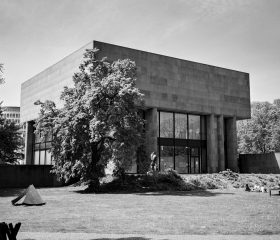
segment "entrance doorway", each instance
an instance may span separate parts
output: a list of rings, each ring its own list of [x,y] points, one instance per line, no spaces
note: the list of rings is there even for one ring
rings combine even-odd
[[[201,156],[200,151],[202,150],[198,147],[174,146],[176,147],[170,146],[160,146],[160,157],[159,161],[160,170],[165,170],[169,168],[174,169],[179,173],[182,174],[192,174],[201,173]]]

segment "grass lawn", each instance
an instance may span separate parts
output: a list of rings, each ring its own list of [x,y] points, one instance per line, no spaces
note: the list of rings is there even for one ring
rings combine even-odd
[[[242,189],[233,189],[198,191],[180,192],[164,192],[125,194],[82,194],[77,192],[82,187],[65,187],[61,188],[43,188],[38,191],[47,204],[43,206],[12,206],[10,201],[18,194],[20,190],[10,189],[0,189],[0,222],[4,221],[8,223],[22,222],[21,232],[74,232],[120,234],[223,234],[280,234],[280,196],[275,194],[271,197],[266,193],[246,192]]]

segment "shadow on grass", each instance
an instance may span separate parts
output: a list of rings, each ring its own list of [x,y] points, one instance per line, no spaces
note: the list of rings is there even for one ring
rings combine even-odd
[[[10,188],[0,188],[0,197],[11,197],[20,195],[25,189],[21,189],[15,188],[16,189]]]
[[[137,237],[125,237],[123,238],[95,238],[90,240],[149,240],[152,238]]]
[[[169,191],[155,192],[137,193],[137,195],[146,196],[191,196],[208,197],[213,197],[219,195],[234,195],[234,193],[223,193],[219,192],[219,193],[214,192],[210,192],[206,190],[197,190],[193,191]]]
[[[221,192],[211,192],[206,190],[202,190],[182,191],[140,191],[142,192],[136,191],[114,191],[110,192],[110,191],[94,193],[91,193],[84,190],[79,190],[75,191],[75,190],[72,192],[83,194],[133,194],[141,196],[187,196],[192,197],[190,196],[208,197],[212,197],[220,195],[234,195],[234,193],[230,193],[226,192],[225,193]]]

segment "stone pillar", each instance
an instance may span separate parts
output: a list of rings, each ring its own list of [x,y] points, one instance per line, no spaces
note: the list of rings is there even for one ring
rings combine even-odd
[[[33,143],[33,136],[34,128],[33,126],[34,122],[30,121],[28,122],[26,122],[26,127],[25,144],[25,164],[29,165],[32,164],[33,164],[33,153],[32,149]]]
[[[158,122],[158,115],[157,108],[152,108],[147,110],[146,109],[145,116],[146,122],[145,126],[146,140],[146,152],[148,156],[149,157],[152,152],[156,152],[157,156],[159,156],[158,149],[157,139],[158,135],[158,127],[159,129]]]
[[[227,167],[233,171],[239,171],[238,167],[237,156],[237,140],[236,121],[236,117],[234,117],[226,119],[226,127],[227,143],[226,141],[227,149]]]
[[[225,159],[224,142],[224,119],[223,115],[219,115],[218,118],[217,126],[218,136],[218,170],[221,171],[225,170]]]
[[[212,114],[207,116],[207,169],[208,173],[218,172],[218,164],[217,147],[216,137],[215,130],[215,119],[214,114]]]

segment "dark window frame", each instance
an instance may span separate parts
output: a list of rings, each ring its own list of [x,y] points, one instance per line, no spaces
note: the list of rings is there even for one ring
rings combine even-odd
[[[204,133],[205,140],[202,140],[203,136],[202,130],[207,131],[206,119],[206,115],[201,115],[189,113],[178,112],[166,111],[158,110],[158,155],[159,155],[158,159],[159,169],[161,169],[160,163],[161,151],[161,146],[173,146],[173,153],[174,171],[176,168],[175,163],[175,147],[180,146],[185,146],[189,148],[189,160],[188,172],[191,172],[191,165],[192,153],[191,149],[193,148],[197,148],[198,152],[197,156],[193,156],[194,158],[198,158],[199,159],[198,163],[198,173],[202,173],[202,151],[203,147],[207,153],[207,135],[208,134]],[[161,129],[160,122],[161,124],[161,112],[170,113],[172,113],[173,117],[173,138],[169,138],[161,137],[160,131]],[[183,114],[187,115],[187,139],[183,139],[177,138],[175,136],[175,127],[176,129],[175,123],[176,125],[175,118],[175,114]],[[195,116],[199,116],[200,122],[199,124],[200,128],[200,139],[189,139],[189,115]],[[204,121],[201,119],[205,117]],[[203,122],[204,123],[204,127],[202,127]],[[207,165],[206,168],[207,170]]]

